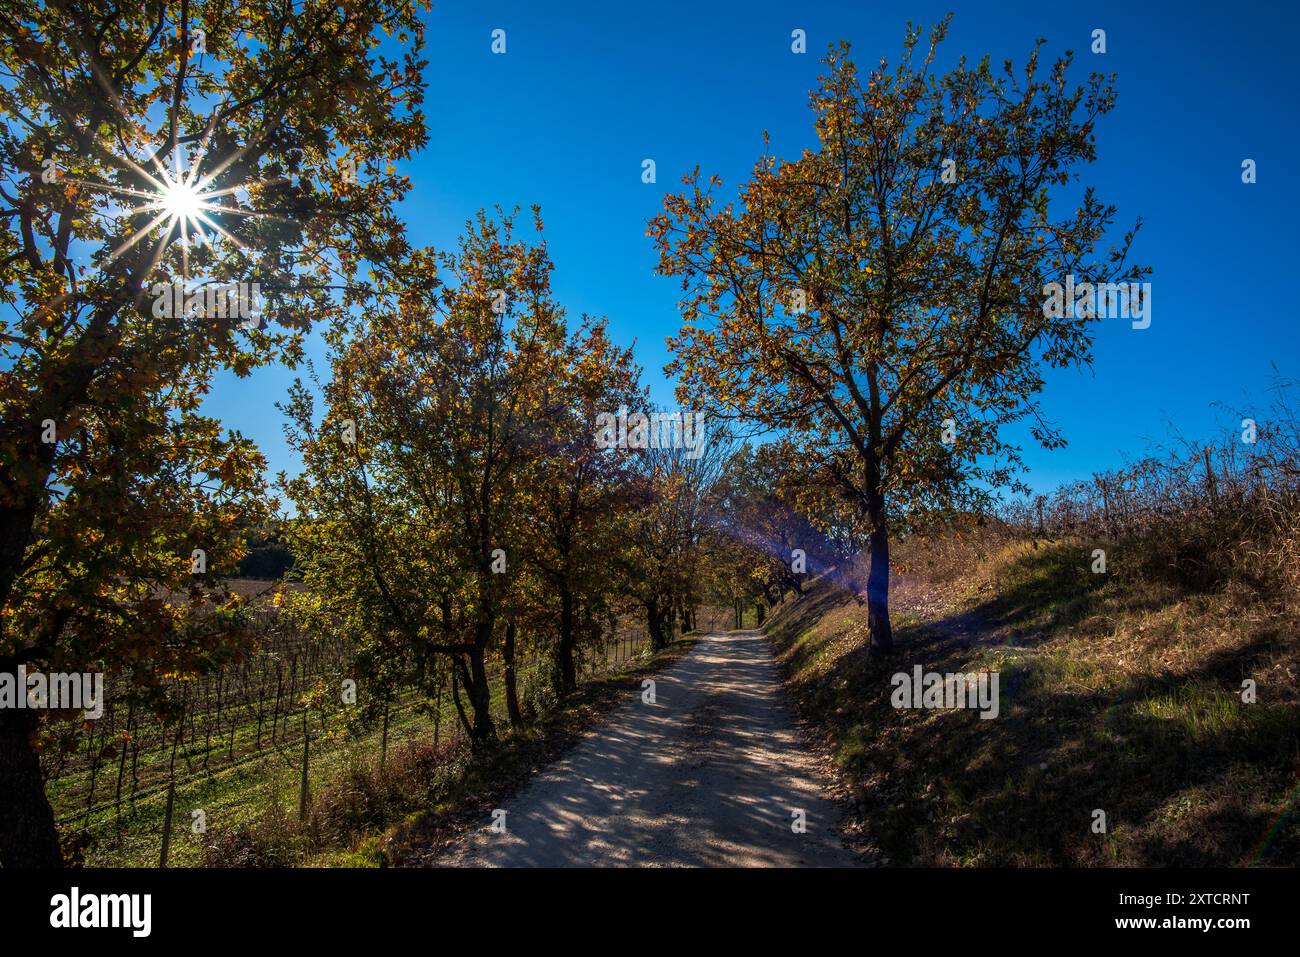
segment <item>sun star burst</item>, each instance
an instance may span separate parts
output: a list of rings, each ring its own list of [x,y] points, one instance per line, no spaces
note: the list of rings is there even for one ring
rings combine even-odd
[[[230,185],[214,190],[210,186],[244,151],[200,175],[200,169],[206,154],[206,136],[188,169],[182,168],[183,150],[173,148],[170,169],[155,154],[146,161],[155,168],[152,172],[129,158],[125,161],[149,184],[145,189],[123,187],[100,182],[75,181],[78,186],[114,194],[124,204],[119,215],[151,214],[151,220],[128,237],[109,254],[109,261],[116,259],[151,234],[159,236],[152,263],[157,264],[174,241],[179,244],[182,261],[182,275],[188,277],[190,244],[195,240],[205,244],[221,239],[229,241],[242,251],[243,245],[214,218],[214,214],[240,217],[265,215],[239,207],[234,194],[243,189],[242,185]]]
[[[210,208],[205,196],[188,181],[184,179],[173,180],[168,176],[159,198],[154,207],[166,212],[175,219],[185,219],[192,225],[198,225],[198,214]]]

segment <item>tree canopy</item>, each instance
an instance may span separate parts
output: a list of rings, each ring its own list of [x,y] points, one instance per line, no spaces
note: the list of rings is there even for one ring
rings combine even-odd
[[[423,143],[422,24],[407,2],[230,4],[205,0],[125,6],[19,0],[0,10],[0,294],[7,308],[0,325],[0,662],[80,671],[129,666],[142,694],[164,673],[192,670],[214,651],[214,636],[187,623],[196,614],[210,622],[214,603],[233,611],[239,600],[212,587],[214,571],[234,568],[242,555],[241,530],[269,518],[261,454],[245,439],[199,411],[217,369],[246,374],[258,364],[300,357],[300,333],[312,320],[365,299],[365,265],[385,262],[405,243],[392,207],[410,185],[391,166]],[[30,714],[4,712],[0,789],[15,798],[0,827],[0,863],[58,863],[57,839],[31,746]],[[173,283],[260,286],[261,309],[186,311],[161,298]],[[401,38],[400,52],[387,53],[384,35]]]

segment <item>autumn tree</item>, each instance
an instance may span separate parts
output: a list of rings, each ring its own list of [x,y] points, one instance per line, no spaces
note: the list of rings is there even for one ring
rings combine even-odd
[[[341,317],[329,332],[332,377],[322,387],[325,408],[318,420],[312,391],[300,382],[288,407],[290,445],[304,457],[303,474],[283,484],[300,511],[293,547],[308,587],[333,613],[348,619],[358,640],[383,645],[386,654],[418,661],[440,654],[452,664],[457,712],[475,746],[494,739],[488,664],[521,561],[520,539],[528,531],[535,458],[547,454],[558,421],[567,414],[558,392],[569,351],[562,311],[550,293],[551,262],[544,242],[517,237],[514,216],[479,213],[453,252],[418,251],[404,262],[389,293],[374,308]],[[542,222],[534,210],[536,234],[541,237]]]
[[[801,592],[804,580],[836,562],[837,557],[826,532],[818,526],[818,519],[801,512],[799,492],[808,485],[809,473],[795,461],[785,443],[777,441],[756,446],[744,445],[727,463],[719,482],[717,510],[727,535],[747,550],[751,581],[770,605],[779,601],[786,591]]]
[[[629,506],[628,490],[634,453],[624,448],[601,448],[597,441],[597,417],[643,401],[631,350],[618,347],[609,339],[604,321],[584,323],[568,340],[559,377],[549,387],[553,414],[548,420],[551,430],[546,446],[533,456],[533,474],[523,507],[530,518],[519,537],[525,560],[541,578],[542,605],[549,605],[555,625],[551,667],[553,689],[559,696],[576,690],[578,641],[584,620],[595,628],[614,611],[609,600],[619,583],[610,574],[616,563],[610,557],[620,549],[619,512]]]
[[[1077,87],[1068,82],[1070,52],[1043,71],[1039,41],[1022,69],[961,61],[947,73],[938,72],[934,57],[948,25],[944,20],[917,54],[922,31],[908,27],[901,62],[860,77],[846,43],[830,50],[826,74],[811,95],[817,143],[792,160],[763,155],[735,203],[719,201],[720,179],[693,173],[650,225],[662,274],[681,278],[684,321],[668,371],[681,376],[680,399],[780,431],[813,472],[831,475],[869,528],[868,614],[872,645],[883,652],[892,648],[888,601],[890,522],[914,509],[948,508],[1014,478],[1019,451],[1001,437],[1002,426],[1028,418],[1033,438],[1050,447],[1064,440],[1038,409],[1044,367],[1089,363],[1094,321],[1086,311],[1044,309],[1045,284],[1072,276],[1079,285],[1135,280],[1147,271],[1126,263],[1132,230],[1110,251],[1097,251],[1116,214],[1087,188],[1076,198],[1069,190],[1081,166],[1095,159],[1094,125],[1116,103],[1112,80],[1095,73]]]
[[[6,307],[0,329],[0,670],[131,671],[136,693],[157,695],[163,673],[198,670],[222,637],[210,631],[235,600],[213,588],[212,573],[233,568],[241,556],[240,530],[267,520],[259,455],[249,442],[198,411],[215,372],[228,367],[243,376],[260,363],[299,355],[297,333],[312,318],[360,298],[355,273],[365,261],[382,262],[403,242],[391,207],[409,185],[389,167],[422,143],[421,25],[408,2],[313,0],[245,5],[206,0],[110,5],[73,0],[11,0],[0,11],[0,283]],[[0,865],[59,865],[61,851],[36,752],[36,711],[6,709],[0,713]],[[233,303],[194,309],[193,284],[247,284]],[[190,283],[179,298],[168,293],[174,282]]]
[[[699,603],[702,562],[709,551],[708,546],[717,529],[717,514],[713,507],[719,474],[735,448],[725,431],[715,428],[696,438],[694,449],[681,440],[663,442],[638,450],[620,526],[626,544],[619,557],[630,593],[643,612],[652,649],[665,648],[672,639],[674,620],[680,620],[683,609],[693,609]]]

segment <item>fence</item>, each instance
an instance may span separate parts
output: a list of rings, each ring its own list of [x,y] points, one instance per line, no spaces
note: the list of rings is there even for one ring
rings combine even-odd
[[[1229,515],[1237,518],[1251,513],[1264,522],[1275,522],[1293,512],[1300,497],[1300,462],[1294,450],[1262,433],[1253,444],[1231,441],[1198,449],[1186,448],[1162,458],[1148,457],[1127,468],[1097,474],[1090,480],[1066,484],[1051,495],[1009,504],[999,517],[1023,533],[1043,535],[1074,534],[1115,538],[1143,534],[1171,519],[1208,519]]]

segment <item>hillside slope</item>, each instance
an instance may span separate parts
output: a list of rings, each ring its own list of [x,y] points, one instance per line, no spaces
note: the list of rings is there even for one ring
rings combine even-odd
[[[898,651],[886,661],[867,654],[866,613],[829,575],[811,583],[801,598],[787,600],[769,622],[768,632],[804,718],[826,738],[844,787],[854,796],[859,829],[875,841],[886,862],[908,865],[1294,865],[1300,862],[1300,830],[1295,809],[1300,779],[1300,697],[1296,607],[1233,585],[1198,591],[1140,574],[1117,545],[1108,574],[1093,574],[1088,543],[1062,540],[965,546],[936,560],[917,550],[893,590]],[[999,672],[999,716],[983,721],[975,710],[897,709],[891,705],[892,677],[917,667],[941,673]],[[1255,682],[1256,702],[1242,701],[1246,679]],[[1105,832],[1097,832],[1097,810],[1105,811]]]

